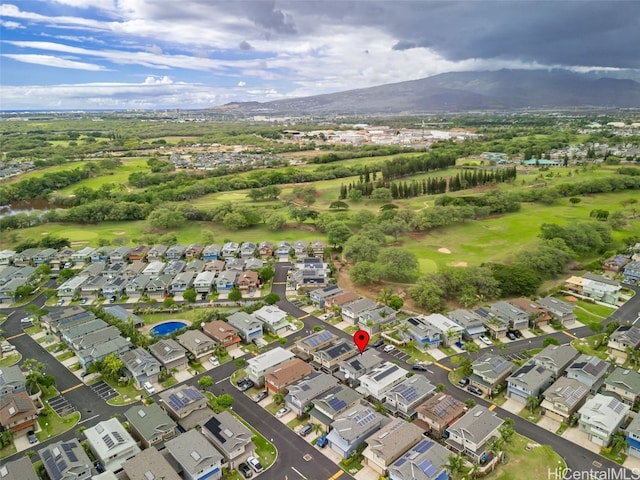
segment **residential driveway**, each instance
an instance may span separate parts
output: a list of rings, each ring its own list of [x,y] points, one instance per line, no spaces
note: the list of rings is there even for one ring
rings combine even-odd
[[[570,427],[564,432],[562,436],[563,438],[579,445],[593,452],[600,453],[601,447],[592,442],[588,439],[588,435],[584,432],[580,431],[578,427]]]
[[[182,369],[175,373],[174,376],[178,382],[179,383],[180,383],[189,379],[193,376],[188,370],[184,369]]]
[[[448,355],[436,348],[428,349],[427,353],[432,356],[435,360],[440,360],[447,357]]]
[[[352,326],[353,325],[348,322],[344,321],[341,321],[335,326],[337,329],[344,330],[350,326]]]
[[[328,445],[324,448],[314,447],[337,465],[343,459],[339,454],[334,451],[333,451]]]
[[[378,480],[380,477],[380,475],[368,466],[364,466],[358,473],[353,476],[357,480]]]
[[[547,430],[555,433],[560,427],[560,422],[557,421],[552,419],[547,416],[542,416],[540,420],[537,424],[538,426]]]
[[[540,328],[543,332],[548,333],[555,333],[556,331],[554,328],[549,325],[543,325],[545,326],[540,326]],[[527,331],[528,333],[528,330]],[[524,335],[524,332],[523,333]]]
[[[295,412],[291,411],[279,419],[279,420],[286,425],[288,423],[296,418],[296,416]]]
[[[245,355],[245,352],[242,351],[240,347],[235,347],[237,348],[230,349],[228,352],[232,359]]]
[[[524,407],[525,409],[525,405],[513,399],[508,398],[504,404],[500,407],[508,411],[517,415]]]
[[[640,472],[640,458],[635,457],[631,455],[629,455],[623,464],[623,466],[631,470],[636,472]]]

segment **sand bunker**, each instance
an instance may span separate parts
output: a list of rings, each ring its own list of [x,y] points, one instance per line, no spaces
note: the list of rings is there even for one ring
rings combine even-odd
[[[125,231],[119,231],[114,233],[116,234],[114,235],[123,236],[121,235],[126,235],[127,232]]]
[[[451,251],[449,249],[442,247],[444,248],[440,248],[439,247],[438,252],[445,254],[451,254]]]
[[[468,263],[463,261],[459,262],[456,262],[451,264],[451,266],[456,267],[467,267],[468,265]]]

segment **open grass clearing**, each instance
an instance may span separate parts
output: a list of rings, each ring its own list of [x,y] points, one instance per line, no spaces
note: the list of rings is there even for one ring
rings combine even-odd
[[[608,360],[607,345],[604,340],[606,335],[604,332],[599,334],[579,339],[576,339],[571,342],[572,346],[581,353],[584,354],[596,356],[604,360]]]
[[[495,470],[484,478],[490,480],[538,480],[548,478],[548,472],[559,472],[557,478],[561,478],[564,471],[565,464],[560,455],[554,452],[550,446],[546,445],[535,446],[528,451],[526,450],[527,444],[535,444],[531,440],[519,434],[515,434],[509,442],[505,446],[506,464],[498,464]]]
[[[54,437],[72,429],[80,420],[80,412],[74,412],[64,417],[61,417],[52,410],[47,416],[41,416],[37,419],[42,430],[36,434],[40,441],[44,441],[51,437]]]
[[[22,359],[22,355],[18,352],[11,352],[3,354],[3,358],[0,359],[0,367],[5,367],[12,366],[18,363]]]
[[[83,187],[97,189],[107,184],[115,184],[114,191],[118,192],[118,186],[122,186],[126,185],[130,174],[136,172],[144,172],[148,173],[150,171],[147,165],[147,159],[137,158],[123,160],[120,166],[112,172],[105,172],[95,177],[83,180],[75,184],[69,186],[59,191],[63,195],[71,194],[76,188]]]

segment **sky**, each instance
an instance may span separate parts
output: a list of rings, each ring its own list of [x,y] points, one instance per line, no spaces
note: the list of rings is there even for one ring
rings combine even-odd
[[[265,101],[335,92],[421,78],[452,71],[496,70],[503,68],[566,68],[574,71],[640,69],[640,2],[609,0],[537,1],[515,0],[489,1],[367,0],[12,0],[0,4],[0,110],[54,110],[204,108],[236,101]]]

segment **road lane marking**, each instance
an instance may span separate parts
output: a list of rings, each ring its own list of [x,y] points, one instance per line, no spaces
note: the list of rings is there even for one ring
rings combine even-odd
[[[294,467],[292,466],[291,468],[301,477],[305,480],[307,480],[307,477],[306,477]]]
[[[562,333],[574,339],[575,339],[579,338],[570,333],[566,331],[562,331]]]
[[[298,320],[302,320],[307,318],[311,316],[313,316],[309,313],[307,314],[306,314],[302,316],[297,318]]]
[[[344,472],[343,470],[340,470],[337,472],[331,477],[327,480],[334,480],[341,476]]]
[[[100,416],[98,413],[97,415],[95,415],[91,417],[86,419],[79,422],[77,423],[80,424],[87,422]]]
[[[496,407],[497,406],[496,404],[492,404],[488,409],[489,411],[493,411]]]
[[[20,337],[24,335],[26,335],[27,334],[23,332],[23,333],[18,334],[10,337],[7,337],[6,340],[10,340]]]
[[[274,282],[271,284],[276,285],[286,285],[286,282]]]
[[[81,387],[84,386],[84,383],[80,383],[74,386],[64,390],[59,393],[61,394],[65,394],[76,389]]]
[[[445,370],[446,371],[451,372],[452,370],[452,369],[443,365],[438,362],[434,362],[434,366],[435,365]]]
[[[227,376],[229,377],[226,377],[222,379],[217,382],[215,382],[216,385],[220,383],[222,383],[231,378],[231,376]]]

